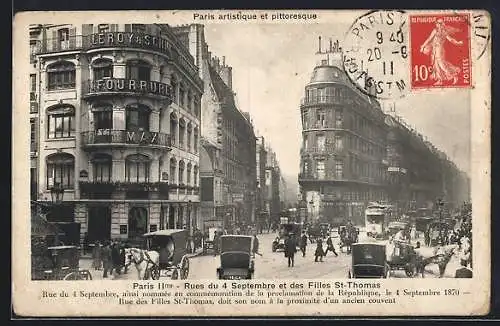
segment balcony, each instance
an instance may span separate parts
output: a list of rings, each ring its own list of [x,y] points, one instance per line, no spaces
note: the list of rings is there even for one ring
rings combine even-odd
[[[168,194],[169,190],[169,186],[168,182],[124,182],[102,181],[80,181],[79,183],[81,195],[88,196],[95,194],[108,194],[118,191],[147,192],[158,192],[162,194]]]
[[[170,149],[171,145],[171,139],[170,134],[158,133],[160,132],[142,131],[115,130],[109,129],[97,129],[99,130],[90,131],[81,133],[82,143],[82,147],[125,146],[145,146],[149,147]]]
[[[67,40],[63,40],[55,38],[46,39],[37,43],[36,50],[35,50],[37,54],[45,54],[61,52],[70,51],[80,50],[84,48],[86,43],[87,38],[81,35],[72,35],[74,36],[69,36]]]
[[[336,96],[318,96],[314,97],[310,97],[302,98],[301,101],[301,106],[309,105],[324,104],[343,104],[343,98]]]
[[[84,85],[83,91],[86,98],[102,95],[143,95],[141,96],[147,95],[151,96],[171,99],[171,86],[161,82],[141,80],[120,78],[104,78],[106,79],[92,80],[88,80]]]
[[[301,153],[302,155],[307,154],[325,154],[337,152],[343,150],[343,148],[340,148],[336,149],[335,147],[331,146],[327,146],[323,147],[309,147],[301,149]]]

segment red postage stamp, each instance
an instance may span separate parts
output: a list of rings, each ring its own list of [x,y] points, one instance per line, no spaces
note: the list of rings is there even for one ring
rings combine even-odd
[[[470,87],[472,85],[471,80],[470,35],[470,18],[468,14],[449,13],[451,14],[419,15],[410,15],[411,75],[411,82],[412,88]]]

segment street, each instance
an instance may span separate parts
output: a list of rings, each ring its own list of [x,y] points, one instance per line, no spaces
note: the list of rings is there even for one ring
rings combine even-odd
[[[271,248],[273,239],[277,236],[274,232],[268,234],[262,234],[258,236],[261,256],[257,255],[255,259],[255,279],[337,279],[347,278],[351,262],[351,256],[344,252],[340,252],[338,245],[339,241],[338,237],[333,239],[336,251],[340,255],[337,257],[330,252],[323,258],[323,262],[314,262],[314,252],[316,247],[316,243],[308,244],[305,258],[299,250],[295,257],[295,263],[294,267],[288,267],[287,261],[282,251],[272,252]],[[200,254],[190,258],[190,267],[188,279],[198,280],[217,279],[216,270],[220,264],[220,257],[209,253],[205,255]],[[96,271],[91,269],[91,264],[92,260],[88,258],[81,258],[79,267],[91,270],[93,280],[103,280],[102,271]],[[115,279],[120,280],[137,280],[137,273],[134,266],[131,266],[126,274],[108,277],[109,280]],[[458,259],[454,256],[447,266],[444,277],[449,278],[454,276],[455,270],[459,267]],[[425,278],[438,277],[438,269],[437,265],[431,265],[426,267]],[[404,271],[394,271],[390,277],[395,278],[406,278]],[[360,234],[360,242],[366,241],[367,239],[363,231]],[[385,243],[382,241],[376,241],[379,243]],[[421,278],[420,274],[417,278]]]

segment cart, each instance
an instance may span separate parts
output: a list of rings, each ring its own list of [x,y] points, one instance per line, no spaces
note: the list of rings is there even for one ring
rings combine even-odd
[[[45,257],[50,266],[49,268],[43,270],[43,280],[92,280],[92,276],[89,270],[79,268],[79,261],[80,257],[79,252],[79,248],[75,246],[53,246],[47,248]]]
[[[348,278],[386,278],[389,270],[386,260],[386,247],[384,244],[370,243],[357,243],[352,245],[352,259],[351,268],[348,273]]]
[[[388,255],[387,263],[389,267],[389,275],[392,275],[395,270],[404,270],[407,277],[413,277],[416,275],[417,265],[417,256],[415,250],[413,246],[407,243],[398,241],[394,241],[387,247],[389,251]]]
[[[221,242],[220,267],[216,269],[218,279],[234,280],[247,279],[252,279],[255,269],[254,262],[251,251],[253,238],[252,236],[238,235],[225,235],[220,238]]]
[[[146,241],[146,249],[149,251],[157,251],[159,255],[159,263],[157,264],[149,259],[149,263],[153,265],[150,270],[151,278],[157,281],[161,277],[169,277],[174,280],[179,279],[187,279],[189,272],[189,258],[187,252],[189,233],[188,235],[188,230],[180,229],[168,229],[166,230],[161,230],[144,234],[143,236]]]

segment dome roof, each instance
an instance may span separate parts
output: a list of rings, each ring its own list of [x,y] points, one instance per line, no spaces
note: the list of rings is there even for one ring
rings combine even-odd
[[[338,68],[333,66],[319,66],[315,67],[311,77],[310,84],[315,83],[329,83],[340,82],[344,83],[344,72]]]

